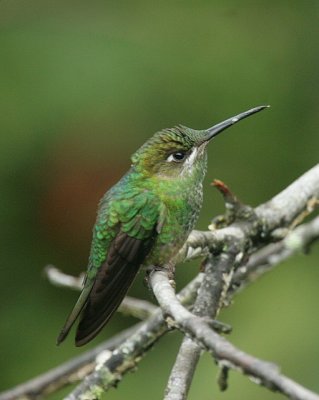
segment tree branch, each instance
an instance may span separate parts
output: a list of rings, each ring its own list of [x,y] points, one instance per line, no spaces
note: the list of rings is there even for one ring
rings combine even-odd
[[[66,397],[66,400],[75,400],[81,398],[99,399],[104,391],[116,385],[121,380],[123,375],[135,367],[136,365],[159,338],[166,333],[169,329],[162,316],[162,310],[158,309],[147,321],[140,326],[132,336],[110,354],[108,354],[105,360],[96,366],[94,372],[88,375],[84,380],[70,395]],[[195,279],[182,290],[179,296],[179,300],[185,304],[189,304],[193,302],[200,284],[203,278],[203,274],[199,274]]]
[[[226,293],[231,279],[231,276],[235,263],[236,252],[229,252],[226,254],[223,253],[215,257],[210,256],[206,261],[205,266],[205,275],[197,296],[192,313],[199,317],[215,318],[219,311],[222,305],[223,293]],[[186,399],[193,377],[200,355],[202,349],[200,345],[188,337],[185,337],[181,346],[171,373],[169,379],[165,392],[164,400],[181,400]]]
[[[192,231],[186,242],[180,251],[178,259],[180,261],[206,256],[209,252],[216,253],[220,252],[227,241],[235,240],[252,241],[249,246],[249,250],[254,250],[261,247],[270,242],[277,241],[282,238],[318,206],[319,202],[319,163],[317,165],[305,173],[289,186],[269,201],[254,209],[252,215],[248,215],[248,218],[236,221],[229,226],[224,228],[211,231]]]
[[[265,233],[271,232],[278,228],[288,227],[293,228],[298,224],[319,205],[319,164],[317,164],[290,185],[284,190],[267,202],[256,208],[256,213],[259,219],[263,220],[264,230]]]
[[[128,352],[127,359],[133,358],[134,347],[132,343],[136,343],[137,350],[140,349],[136,357],[136,362],[140,361],[145,353],[161,335],[165,334],[169,329],[162,317],[162,311],[157,307],[155,312],[146,322],[141,322],[108,340],[95,348],[70,361],[10,390],[0,393],[0,400],[12,400],[21,398],[33,400],[52,393],[67,385],[83,379],[84,376],[97,369],[105,357],[109,356],[110,369],[116,368],[118,362],[116,354],[112,356],[111,350],[118,348]],[[180,292],[179,297],[180,301],[186,305],[193,303],[204,274],[199,274]],[[122,371],[120,365],[117,366],[123,374],[134,368],[133,363],[124,365]],[[109,387],[114,386],[120,376],[114,373],[113,378],[109,382]],[[149,337],[149,348],[142,333]],[[71,282],[72,280],[67,279],[65,280]],[[102,358],[98,356],[102,354]]]
[[[308,252],[310,248],[319,238],[319,215],[309,222],[302,224],[292,231],[282,240],[264,247],[258,251],[252,254],[247,264],[237,269],[233,276],[228,295],[232,296],[235,291],[237,293],[241,290],[267,272],[288,258],[297,253]]]
[[[298,227],[293,231],[283,240],[265,247],[253,254],[247,264],[237,269],[232,278],[230,288],[227,295],[230,299],[230,297],[269,270],[297,252],[304,251],[308,249],[319,237],[319,217]],[[189,337],[185,337],[181,346],[169,379],[165,393],[165,400],[181,400],[186,398],[200,354],[202,350],[200,346]],[[216,303],[218,305],[220,285],[223,281],[222,276],[223,267],[219,265],[220,257],[217,257],[214,261],[210,260],[207,264],[205,270],[206,274],[197,298],[193,312],[196,315],[200,316],[209,315],[214,319],[217,314]],[[196,304],[201,301],[201,295],[203,292],[212,299],[217,295],[213,304],[206,303],[206,309],[201,313],[196,313]],[[228,379],[224,379],[222,383],[224,391]],[[207,278],[207,274],[211,275],[211,279]]]
[[[252,378],[256,382],[264,386],[273,391],[279,391],[291,398],[298,400],[319,400],[319,396],[291,380],[280,373],[278,367],[271,363],[260,360],[238,349],[218,334],[212,330],[208,322],[204,319],[193,314],[183,307],[175,295],[174,290],[170,284],[167,271],[154,271],[150,276],[150,282],[156,297],[165,315],[169,316],[173,319],[179,330],[192,337],[193,340],[213,354],[214,358],[224,366],[238,370]]]
[[[34,399],[50,394],[69,384],[73,383],[82,379],[84,372],[88,373],[93,370],[96,365],[96,357],[104,350],[116,348],[126,337],[130,337],[140,325],[148,323],[148,321],[140,323],[108,340],[95,348],[57,367],[38,377],[1,394],[0,395],[0,400],[11,400],[19,398]],[[310,247],[319,237],[319,216],[313,220],[300,226],[288,235],[286,239],[268,246],[253,254],[247,265],[243,267],[238,268],[233,277],[230,289],[231,295],[235,294],[250,283],[254,281],[276,265],[297,252]],[[191,304],[195,297],[196,289],[189,291],[187,295],[184,291],[184,299],[187,304]],[[201,274],[196,278],[198,287],[205,274]],[[201,349],[192,339],[185,338],[186,340]],[[158,329],[161,329],[162,320],[158,324]],[[287,251],[286,244],[289,244],[289,251]],[[74,282],[78,282],[78,278],[74,278]],[[114,345],[109,344],[110,340]],[[73,282],[72,278],[69,282]],[[80,286],[76,288],[79,290]]]
[[[239,219],[229,226],[218,230],[203,232],[193,231],[179,254],[179,259],[184,260],[206,256],[211,252],[216,256],[226,251],[229,243],[235,243],[238,249],[242,250],[237,253],[236,262],[244,264],[245,254],[252,255],[249,263],[237,269],[233,277],[230,291],[231,295],[276,264],[282,259],[289,256],[298,249],[312,243],[318,236],[318,218],[309,223],[299,227],[280,242],[271,244],[264,250],[266,244],[281,239],[318,205],[319,191],[319,165],[317,165],[269,202],[257,208],[245,218]],[[104,364],[99,363],[92,374],[76,389],[78,393],[96,393],[107,387],[111,386],[136,364],[155,341],[169,329],[160,316],[154,323],[155,316],[161,312],[157,311],[155,315],[140,324],[136,333],[140,332],[140,339],[133,335],[124,343],[116,348]],[[259,361],[235,348],[212,330],[210,323],[191,313],[182,307],[189,314],[185,314],[186,324],[184,331],[189,333],[194,337],[191,329],[187,325],[188,316],[204,324],[209,334],[206,343],[202,337],[196,338],[196,344],[212,350],[225,372],[230,367],[239,367],[243,372],[256,378],[261,374],[263,378],[262,383],[267,384],[270,373],[272,379],[271,384],[272,389],[280,390],[292,398],[317,400],[318,396],[305,389],[278,373],[276,369],[270,364]],[[64,363],[56,375],[52,374],[38,393],[47,393],[48,387],[59,380],[58,375],[63,373]],[[68,364],[74,363],[73,368],[65,369],[66,381],[76,375],[77,368],[82,368],[78,357]],[[191,304],[195,299],[198,286],[203,278],[203,274],[199,274],[195,281],[197,286],[187,293],[187,303]],[[96,355],[92,356],[95,349],[88,352],[87,364],[94,362]],[[169,322],[171,327],[178,326],[181,330],[180,321],[175,321],[170,315]],[[102,375],[107,371],[111,371],[106,386]],[[30,386],[28,390],[36,392],[40,386],[38,383]],[[16,397],[2,397],[10,391],[0,394],[0,400],[18,398]],[[98,385],[90,378],[100,370],[99,378],[95,375]],[[127,353],[127,358],[123,357],[122,362],[118,362],[124,349]],[[297,240],[290,241],[297,232]],[[222,297],[217,303],[221,304]],[[93,391],[89,389],[93,385]],[[297,393],[298,397],[293,397]],[[36,398],[31,396],[26,398]]]
[[[251,217],[255,214],[257,218],[253,218],[248,225],[256,224],[258,216],[262,222],[263,231],[261,236],[269,235],[270,231],[277,228],[278,219],[282,223],[283,219],[288,224],[295,225],[314,209],[318,202],[317,197],[313,195],[313,189],[312,182],[317,180],[317,175],[314,179],[311,174],[305,174],[301,179],[309,182],[303,192],[298,191],[301,185],[300,179],[265,205],[258,207],[255,212],[251,212]],[[186,336],[182,344],[174,366],[169,379],[165,394],[165,400],[180,400],[185,399],[200,355],[200,346]],[[272,251],[281,252],[281,258],[290,256],[298,247],[306,245],[300,238],[303,232],[309,232],[308,237],[304,236],[302,239],[309,240],[311,235],[318,235],[318,223],[313,223],[303,230],[301,229],[294,234],[290,234],[288,238],[280,244],[276,244],[272,245]],[[241,212],[240,204],[236,198],[231,193],[227,187],[220,182],[217,182],[228,202],[231,201],[232,209],[236,206],[237,212]],[[248,279],[242,279],[250,277],[249,273],[252,269],[256,271],[256,262],[258,262],[258,256],[256,259],[247,266],[241,268],[246,275],[236,276],[237,280],[232,283],[237,284],[243,280],[246,284]],[[286,211],[286,215],[280,214],[276,219],[264,218],[271,208],[270,215],[273,215],[273,209],[277,210],[281,206]],[[194,253],[192,247],[188,247],[187,251],[184,249],[186,256],[197,256],[199,253],[198,249]],[[216,316],[216,307],[211,307],[212,317]],[[254,229],[247,228],[242,230],[246,233],[250,231],[255,235]],[[220,303],[223,299],[219,297],[215,300],[215,305]],[[247,217],[250,210],[248,207],[243,208]],[[265,265],[259,268],[259,273],[265,272]],[[295,203],[291,203],[291,196],[296,197]],[[216,267],[211,274],[215,274],[218,269],[218,264]],[[305,201],[308,209],[304,210]],[[293,244],[294,248],[289,247],[289,243]],[[223,278],[218,280],[223,283]],[[209,312],[209,306],[205,311]],[[210,294],[208,288],[206,293]],[[204,253],[207,250],[203,248]],[[279,257],[276,263],[280,261]],[[197,300],[199,302],[200,295]],[[213,286],[210,291],[215,287]],[[302,186],[304,190],[304,184]]]
[[[140,323],[132,327],[105,341],[98,346],[67,362],[62,364],[55,368],[10,390],[0,393],[0,400],[29,399],[37,399],[55,392],[65,386],[81,380],[88,374],[93,371],[96,363],[96,359],[101,352],[113,350],[130,337],[141,323]]]

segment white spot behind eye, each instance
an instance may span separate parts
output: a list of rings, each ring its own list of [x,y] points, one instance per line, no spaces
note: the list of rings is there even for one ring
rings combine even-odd
[[[184,175],[189,173],[192,169],[192,167],[197,157],[198,153],[198,148],[195,147],[189,155],[184,163],[182,173]]]
[[[190,164],[188,165],[192,166],[197,156],[198,150],[197,148],[194,148],[190,154],[187,160],[187,164]]]

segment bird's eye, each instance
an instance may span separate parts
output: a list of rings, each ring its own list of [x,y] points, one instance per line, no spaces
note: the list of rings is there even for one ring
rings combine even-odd
[[[178,151],[178,152],[171,153],[167,159],[168,162],[173,162],[171,161],[177,162],[181,162],[185,159],[186,155],[186,153],[182,151]]]

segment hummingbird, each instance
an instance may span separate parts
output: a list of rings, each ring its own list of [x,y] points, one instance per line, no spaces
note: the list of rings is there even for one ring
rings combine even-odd
[[[178,252],[183,245],[196,222],[202,205],[203,195],[203,181],[207,167],[207,144],[220,133],[237,122],[264,109],[269,106],[258,106],[223,121],[206,130],[195,130],[181,125],[157,132],[136,151],[131,158],[132,163],[129,170],[101,199],[94,228],[88,266],[81,293],[58,337],[57,345],[65,339],[74,323],[81,314],[75,337],[75,346],[81,346],[92,340],[101,330],[110,319],[122,301],[142,265],[158,267],[173,266]]]

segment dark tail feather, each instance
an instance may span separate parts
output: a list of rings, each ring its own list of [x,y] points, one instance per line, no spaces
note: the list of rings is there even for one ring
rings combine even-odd
[[[84,307],[87,301],[90,292],[92,287],[92,285],[88,284],[90,285],[85,286],[82,291],[80,296],[73,309],[69,315],[57,339],[57,345],[58,345],[64,341],[76,320]]]
[[[94,283],[87,302],[83,311],[80,322],[77,329],[75,342],[76,346],[81,346],[89,342],[96,336],[109,320],[119,306],[132,283],[138,271],[140,264],[134,264],[118,259],[117,265],[113,264],[111,268],[106,262],[100,268],[96,279]]]

